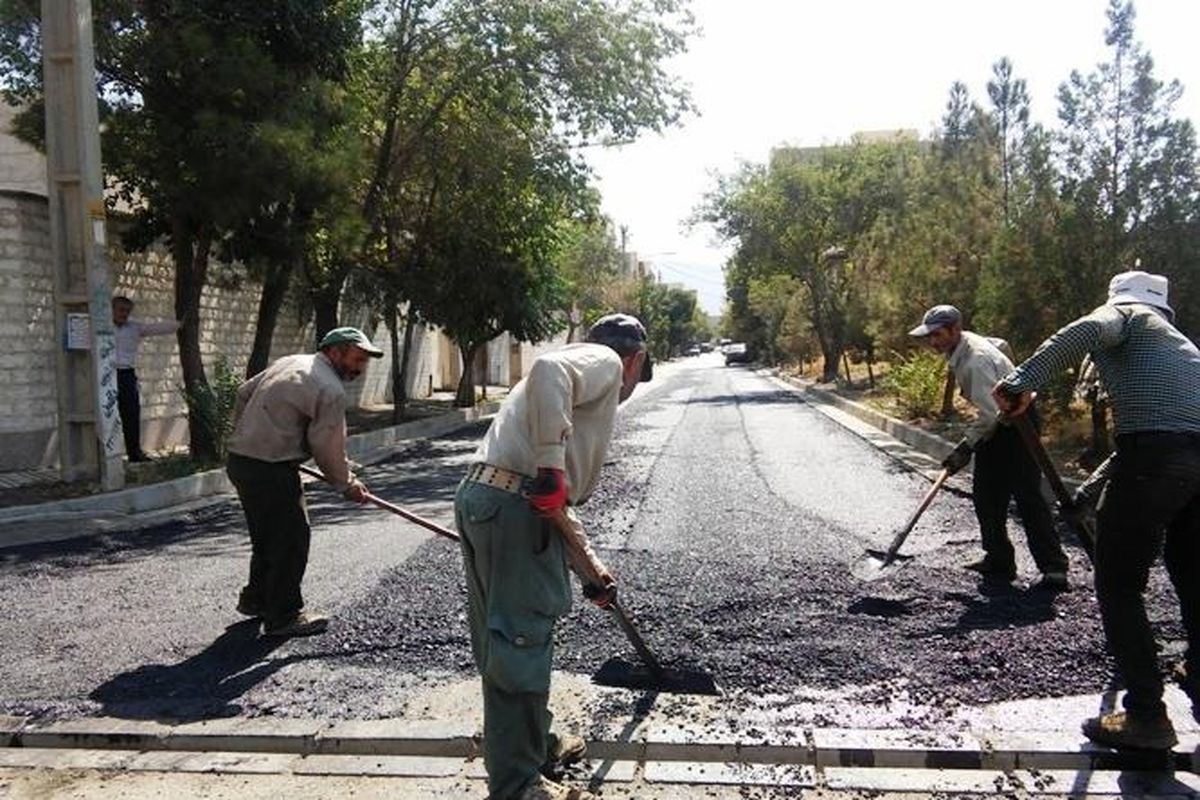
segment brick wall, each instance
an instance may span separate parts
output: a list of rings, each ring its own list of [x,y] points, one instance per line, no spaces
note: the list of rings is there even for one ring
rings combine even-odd
[[[55,391],[55,349],[59,344],[55,331],[48,215],[46,198],[19,192],[0,192],[0,338],[5,344],[0,350],[0,374],[4,375],[0,389],[0,405],[5,411],[0,417],[0,470],[8,463],[34,466],[52,463],[57,460],[57,403]]]

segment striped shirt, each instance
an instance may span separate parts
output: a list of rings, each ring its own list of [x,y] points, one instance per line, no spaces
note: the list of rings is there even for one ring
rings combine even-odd
[[[1200,350],[1171,324],[1158,309],[1142,304],[1103,305],[1065,326],[1040,345],[1035,354],[1007,375],[1002,382],[1011,393],[1039,388],[1054,374],[1079,364],[1085,354],[1091,354],[1112,404],[1115,434],[1140,432],[1200,432]]]

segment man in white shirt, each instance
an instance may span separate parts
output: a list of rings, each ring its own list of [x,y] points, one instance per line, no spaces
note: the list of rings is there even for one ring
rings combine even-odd
[[[1039,468],[1015,429],[999,420],[999,409],[990,392],[998,380],[1013,370],[1010,358],[989,338],[963,330],[961,313],[954,306],[941,305],[928,309],[921,324],[908,333],[946,356],[963,396],[977,409],[977,417],[968,427],[963,438],[941,465],[952,474],[966,466],[974,453],[973,502],[979,524],[985,557],[966,566],[982,575],[987,583],[1010,584],[1016,577],[1014,551],[1006,531],[1009,500],[1015,499],[1023,523],[1030,551],[1042,575],[1037,588],[1059,591],[1068,588],[1067,573],[1068,561],[1060,543],[1049,507],[1041,493]]]
[[[462,538],[473,655],[481,674],[484,700],[484,762],[488,773],[490,797],[499,800],[586,800],[594,795],[545,778],[541,771],[581,758],[586,748],[581,737],[552,734],[548,706],[554,624],[571,606],[568,565],[596,592],[591,600],[602,607],[610,601],[615,581],[590,547],[581,524],[569,506],[583,503],[593,490],[610,443],[618,407],[650,373],[644,326],[633,316],[612,313],[591,326],[587,340],[536,358],[527,377],[513,389],[488,431],[455,498],[456,522]]]
[[[181,323],[175,320],[153,321],[142,321],[129,318],[135,304],[126,296],[115,296],[111,301],[113,315],[115,344],[114,363],[117,375],[118,397],[118,410],[122,425],[127,457],[132,462],[142,462],[150,460],[141,448],[140,413],[140,394],[135,369],[138,345],[142,337],[172,334],[180,328]]]

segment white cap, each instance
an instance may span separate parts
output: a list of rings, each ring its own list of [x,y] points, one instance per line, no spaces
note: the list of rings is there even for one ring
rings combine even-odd
[[[1169,281],[1165,276],[1139,271],[1127,271],[1114,276],[1110,281],[1107,304],[1112,305],[1135,303],[1150,305],[1164,310],[1173,315],[1173,311],[1168,304]]]

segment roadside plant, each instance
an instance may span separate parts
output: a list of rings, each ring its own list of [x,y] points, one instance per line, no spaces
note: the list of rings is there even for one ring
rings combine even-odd
[[[227,443],[233,427],[233,413],[241,378],[230,366],[225,356],[218,356],[215,363],[212,378],[207,384],[197,384],[191,389],[181,386],[180,390],[187,404],[190,425],[200,427],[215,444],[217,462],[223,462],[227,454]]]
[[[900,408],[909,418],[934,417],[941,405],[946,376],[946,361],[940,355],[924,349],[915,349],[905,358],[896,353],[892,366],[885,379],[885,388],[893,393]]]

